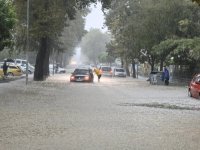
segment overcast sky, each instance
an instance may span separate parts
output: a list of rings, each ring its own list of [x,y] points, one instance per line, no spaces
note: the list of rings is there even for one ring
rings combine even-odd
[[[95,6],[93,5],[89,8],[91,8],[91,13],[87,15],[89,16],[86,17],[86,20],[85,29],[89,31],[92,28],[97,28],[103,31],[103,32],[107,31],[107,29],[103,27],[104,23],[104,15],[101,9],[101,4],[99,3]]]

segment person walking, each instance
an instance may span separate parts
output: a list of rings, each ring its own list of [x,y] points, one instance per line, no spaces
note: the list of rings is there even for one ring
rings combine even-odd
[[[98,78],[98,82],[100,82],[100,79],[102,74],[100,69],[96,68],[95,67],[94,71]]]
[[[169,72],[166,66],[165,66],[163,70],[162,77],[163,82],[164,80],[165,85],[169,85]]]
[[[7,75],[7,70],[8,68],[7,61],[4,61],[3,68],[4,77],[8,76]]]

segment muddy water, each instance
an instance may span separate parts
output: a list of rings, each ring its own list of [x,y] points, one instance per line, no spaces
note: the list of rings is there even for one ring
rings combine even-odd
[[[176,149],[185,150],[195,150],[200,149],[200,101],[187,97],[187,87],[178,87],[152,86],[141,80],[114,78],[103,78],[99,84],[95,78],[95,83],[69,83],[69,76],[63,75],[57,75],[44,82],[32,82],[26,87],[23,80],[2,84],[0,86],[0,150],[131,150],[135,149],[142,150],[159,150],[163,149],[168,150]]]

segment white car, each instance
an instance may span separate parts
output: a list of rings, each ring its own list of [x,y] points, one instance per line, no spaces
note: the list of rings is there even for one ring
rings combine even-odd
[[[114,68],[113,72],[113,76],[116,77],[126,77],[126,72],[124,68]]]
[[[102,76],[108,76],[112,77],[113,76],[112,72],[112,68],[109,66],[101,66],[100,69],[102,73]]]
[[[53,64],[49,64],[49,71],[52,75],[54,73],[52,72],[62,74],[62,73],[66,73],[66,69],[60,67],[56,67],[55,64],[53,68]]]
[[[14,63],[21,68],[24,73],[26,72],[26,65],[27,61],[22,59],[14,59]],[[29,63],[28,64],[28,73],[31,74],[34,72],[35,69],[36,68]]]

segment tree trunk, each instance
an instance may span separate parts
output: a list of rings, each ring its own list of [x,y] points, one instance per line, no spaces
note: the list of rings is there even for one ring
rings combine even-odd
[[[132,72],[133,70],[132,77],[135,78],[136,78],[136,73],[135,66],[135,62],[133,58],[132,60]]]
[[[121,61],[121,66],[123,69],[124,65],[124,61],[122,57],[120,57]]]
[[[155,63],[155,58],[152,56],[150,56],[149,59],[149,63],[151,67],[151,71],[154,71],[155,67],[154,69]]]
[[[45,68],[46,54],[48,50],[47,49],[47,37],[43,37],[42,39],[41,37],[40,44],[40,48],[36,58],[35,70],[34,75],[34,81],[41,81],[45,80],[45,76],[46,77],[44,73],[44,70],[46,70]]]
[[[154,71],[154,65],[155,67],[154,61],[151,65],[151,71]]]
[[[46,79],[49,75],[49,62],[50,52],[49,48],[48,44],[49,46],[48,39],[47,37],[47,47],[44,60],[44,78]]]
[[[163,71],[163,62],[165,61],[161,60],[160,65],[160,71]]]
[[[127,75],[128,76],[130,76],[129,65],[126,57],[125,59],[125,67]]]

